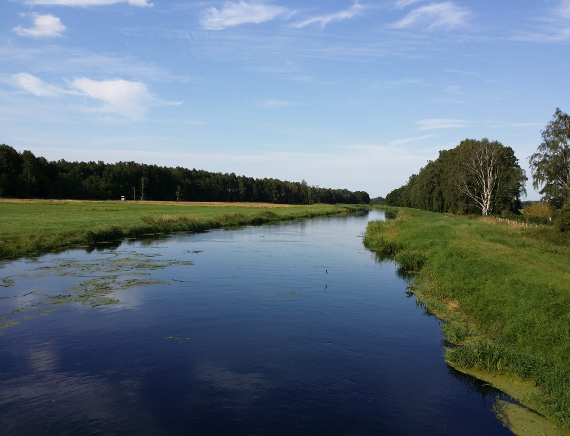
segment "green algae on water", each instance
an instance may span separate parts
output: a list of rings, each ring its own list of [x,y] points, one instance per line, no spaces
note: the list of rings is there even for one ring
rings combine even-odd
[[[15,281],[13,278],[9,277],[3,277],[5,278],[0,278],[0,287],[13,287],[15,282]]]
[[[33,263],[39,264],[32,273],[19,275],[18,279],[32,280],[53,277],[75,277],[79,279],[78,283],[55,295],[51,295],[47,292],[34,291],[8,297],[0,297],[2,299],[23,297],[31,295],[28,300],[19,303],[24,307],[11,308],[0,318],[9,318],[9,322],[2,325],[17,325],[21,320],[34,318],[46,314],[61,305],[70,304],[80,304],[85,307],[92,308],[122,303],[116,293],[120,291],[130,291],[137,288],[154,285],[172,285],[168,281],[149,278],[154,270],[161,270],[175,265],[182,266],[194,265],[192,261],[180,261],[164,259],[155,259],[156,255],[150,257],[136,252],[121,252],[113,250],[108,257],[89,260],[82,260],[60,257],[47,264],[37,260]],[[5,278],[0,280],[0,285],[9,283],[10,287],[16,283],[15,279]],[[41,314],[28,314],[34,310],[42,310]]]
[[[570,432],[555,424],[550,420],[532,411],[525,407],[516,404],[501,400],[496,400],[493,409],[494,414],[503,424],[506,427],[517,436],[530,435],[561,436],[570,436]]]
[[[78,295],[66,294],[50,297],[43,301],[44,304],[56,305],[60,304],[77,303],[81,303],[85,306],[92,308],[107,305],[121,303],[118,299],[107,297],[103,295],[93,294],[80,294]]]

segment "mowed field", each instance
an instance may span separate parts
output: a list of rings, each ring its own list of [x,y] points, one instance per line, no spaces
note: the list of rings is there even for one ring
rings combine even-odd
[[[169,231],[197,230],[227,225],[248,224],[306,218],[350,212],[356,209],[352,206],[316,204],[312,205],[289,205],[262,203],[222,203],[102,201],[52,200],[16,200],[0,199],[0,257],[12,256],[60,248],[74,244],[95,242],[146,233],[165,233]]]
[[[219,216],[238,213],[246,215],[251,215],[269,209],[278,215],[289,215],[296,211],[305,210],[308,206],[296,206],[261,203],[220,203],[158,202],[85,201],[65,200],[0,200],[0,240],[33,235],[52,235],[64,232],[76,232],[84,230],[112,226],[125,226],[141,222],[141,217],[148,215],[190,215],[197,218],[212,219]],[[321,210],[333,209],[328,205],[312,205],[310,209]]]

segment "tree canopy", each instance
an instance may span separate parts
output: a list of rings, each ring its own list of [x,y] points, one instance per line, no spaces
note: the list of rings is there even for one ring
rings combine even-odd
[[[526,194],[524,183],[527,179],[524,171],[520,167],[512,149],[496,141],[490,141],[485,138],[482,140],[466,139],[453,149],[440,151],[438,159],[431,161],[416,174],[410,176],[407,184],[389,193],[386,197],[386,203],[390,205],[410,207],[437,212],[448,212],[462,214],[480,212],[483,216],[492,213],[519,213],[521,206],[521,195]]]
[[[557,107],[553,118],[542,132],[543,141],[538,147],[537,152],[529,157],[529,162],[533,179],[533,186],[543,195],[543,199],[551,203],[557,207],[567,206],[570,194],[570,116],[563,112]]]
[[[346,189],[334,189],[309,186],[305,181],[293,182],[270,178],[260,179],[225,173],[216,173],[195,169],[162,167],[131,162],[120,162],[113,164],[107,164],[101,161],[89,162],[48,161],[42,157],[37,157],[30,151],[18,152],[8,145],[2,144],[0,148],[0,197],[13,198],[87,199],[98,200],[119,199],[123,196],[130,200],[193,201],[262,202],[291,204],[335,203],[368,204],[370,200],[368,193],[361,191],[352,192]]]

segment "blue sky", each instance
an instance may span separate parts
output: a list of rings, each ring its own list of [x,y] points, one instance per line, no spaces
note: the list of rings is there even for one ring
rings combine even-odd
[[[540,133],[558,107],[569,112],[570,30],[570,0],[436,1],[411,0],[245,1],[107,0],[4,0],[0,5],[0,142],[50,159],[119,161],[124,160],[300,181],[325,187],[368,191],[371,196],[384,195],[405,183],[408,177],[437,156],[439,150],[453,148],[463,139],[488,137],[513,148],[522,166],[528,170],[527,159],[541,141]],[[540,198],[528,182],[529,199]]]

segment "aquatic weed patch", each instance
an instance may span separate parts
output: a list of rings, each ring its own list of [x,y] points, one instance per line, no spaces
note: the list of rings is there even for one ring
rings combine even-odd
[[[13,277],[0,277],[0,287],[5,287],[5,288],[9,287],[13,287],[15,281]]]
[[[36,290],[19,295],[5,296],[5,300],[15,299],[19,301],[20,306],[15,308],[7,304],[11,308],[0,314],[0,318],[5,326],[17,325],[21,320],[43,315],[54,310],[60,305],[77,303],[89,308],[121,303],[118,291],[129,291],[137,288],[155,285],[171,285],[167,281],[151,278],[152,271],[165,269],[176,265],[181,266],[191,266],[194,262],[163,259],[158,259],[152,255],[146,255],[133,251],[126,252],[120,251],[112,251],[110,256],[88,260],[82,260],[71,258],[57,258],[49,262],[34,260],[29,263],[36,266],[29,274],[22,274],[11,279],[11,286],[15,285],[19,280],[26,280],[33,284],[35,280],[59,277],[70,277],[79,279],[79,281],[62,292],[52,294],[45,290]]]
[[[17,321],[9,321],[11,322],[1,323],[0,324],[0,328],[3,328],[16,325],[19,325],[19,322]]]
[[[538,388],[520,401],[570,429],[570,346],[570,265],[568,261],[570,235],[561,234],[554,226],[531,227],[498,225],[480,220],[413,210],[403,210],[412,219],[370,223],[364,239],[366,247],[392,255],[402,268],[416,271],[410,293],[416,293],[417,303],[446,322],[442,328],[448,344],[446,359],[456,367],[477,370],[484,374],[500,374],[522,380],[530,380]]]

